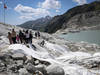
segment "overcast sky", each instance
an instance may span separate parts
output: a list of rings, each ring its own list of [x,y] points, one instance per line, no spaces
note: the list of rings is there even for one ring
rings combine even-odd
[[[7,4],[7,8],[5,12],[6,12],[6,23],[16,25],[16,24],[20,24],[26,21],[30,20],[34,20],[38,18],[44,17],[48,15],[52,16],[52,17],[56,15],[59,15],[64,13],[69,9],[75,6],[80,5],[81,5],[92,2],[93,1],[95,0],[5,0],[6,6]],[[4,13],[3,2],[4,0],[0,0],[0,22],[3,22],[4,18],[3,19]]]

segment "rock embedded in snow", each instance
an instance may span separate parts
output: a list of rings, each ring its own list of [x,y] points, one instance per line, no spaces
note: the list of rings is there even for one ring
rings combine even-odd
[[[29,74],[27,70],[25,68],[21,68],[19,71],[19,75],[32,75],[30,74]]]
[[[25,55],[21,53],[16,53],[12,55],[12,58],[15,60],[24,60],[25,61],[27,59]]]
[[[0,62],[0,72],[6,71],[6,66],[5,65],[1,60]]]
[[[18,67],[18,68],[22,68],[24,63],[23,60],[17,60],[16,63]]]
[[[34,74],[36,70],[37,70],[35,66],[30,63],[29,62],[26,66],[27,71],[30,73]]]
[[[47,67],[47,71],[48,75],[65,75],[64,69],[58,66],[53,65],[49,65],[51,66]]]
[[[100,66],[100,59],[99,61],[100,57],[99,59],[97,57],[98,60],[93,59],[87,60],[84,61],[83,64],[84,62],[84,67],[89,68],[87,69],[99,68]]]
[[[35,63],[35,65],[38,65],[39,64],[39,60],[36,60]]]
[[[0,59],[5,59],[5,55],[2,53],[0,53]]]
[[[37,70],[41,71],[43,74],[43,75],[47,75],[47,73],[46,69],[44,65],[39,65],[35,66]]]

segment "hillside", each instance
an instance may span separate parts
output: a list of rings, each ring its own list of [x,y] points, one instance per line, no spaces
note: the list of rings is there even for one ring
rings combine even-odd
[[[22,28],[12,25],[1,23],[0,24],[0,36],[5,35],[7,35],[8,32],[12,32],[11,31],[14,27],[16,31],[19,31],[21,28],[22,30]]]
[[[92,2],[92,3],[79,6],[73,7],[75,8],[70,9],[65,13],[62,15],[55,16],[50,22],[49,20],[49,22],[45,29],[45,32],[52,33],[53,33],[60,29],[72,28],[76,28],[86,26],[100,25],[100,1],[94,1],[96,2]]]
[[[31,21],[28,21],[18,26],[28,29],[32,29],[35,30],[44,31],[46,29],[44,29],[49,21],[51,20],[51,17],[50,16],[46,16],[46,17],[35,20]]]

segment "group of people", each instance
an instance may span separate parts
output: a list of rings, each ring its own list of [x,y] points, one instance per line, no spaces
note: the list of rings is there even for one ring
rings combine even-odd
[[[22,43],[27,44],[28,43],[32,43],[32,37],[33,39],[32,31],[27,30],[25,31],[26,30],[21,31],[21,29],[17,35],[16,31],[13,29],[12,28],[12,32],[8,32],[8,37],[10,44]],[[36,32],[35,35],[36,38],[40,37],[40,33],[38,32]]]

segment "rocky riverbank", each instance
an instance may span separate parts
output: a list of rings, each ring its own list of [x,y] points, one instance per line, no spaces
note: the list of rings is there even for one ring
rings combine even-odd
[[[61,30],[63,29],[56,31],[58,32],[54,33],[54,35],[63,34],[73,33],[77,33],[81,31],[94,30],[100,30],[100,25],[96,25],[94,26],[90,26],[89,28],[89,26],[77,27],[79,28],[75,27],[65,29]]]

